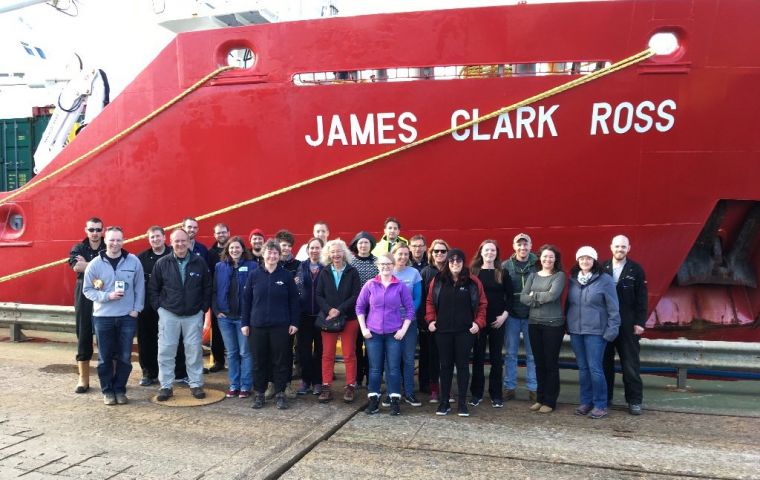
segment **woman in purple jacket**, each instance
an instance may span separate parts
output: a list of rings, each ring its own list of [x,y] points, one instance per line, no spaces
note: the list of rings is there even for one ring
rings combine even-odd
[[[394,258],[386,252],[378,257],[377,264],[380,274],[363,286],[356,303],[356,312],[362,335],[365,339],[369,360],[368,406],[366,410],[366,414],[376,414],[379,410],[381,379],[386,359],[389,366],[386,379],[391,401],[391,415],[400,415],[401,383],[400,367],[402,351],[402,341],[410,325],[414,311],[412,296],[408,288],[393,275]],[[408,314],[402,319],[401,312],[402,305]]]

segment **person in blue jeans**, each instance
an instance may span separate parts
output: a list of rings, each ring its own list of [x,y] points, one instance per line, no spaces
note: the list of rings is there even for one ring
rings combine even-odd
[[[226,398],[248,398],[251,394],[253,380],[252,376],[253,360],[247,337],[241,331],[242,323],[241,319],[243,298],[243,291],[249,274],[258,268],[258,264],[252,259],[252,254],[248,252],[241,237],[235,236],[228,240],[223,246],[219,261],[215,266],[212,299],[212,310],[216,316],[226,350],[226,357],[228,369],[229,388],[226,394]]]
[[[570,334],[572,347],[575,354],[579,373],[580,395],[580,406],[574,411],[578,415],[586,415],[594,420],[606,417],[608,413],[607,385],[603,367],[603,360],[607,343],[616,340],[620,324],[619,306],[615,284],[612,276],[606,273],[598,261],[597,253],[591,246],[583,246],[576,253],[577,264],[571,269],[567,301],[567,328]]]
[[[387,384],[390,397],[390,415],[400,415],[401,385],[401,374],[400,369],[403,341],[406,335],[412,330],[410,326],[415,314],[411,293],[407,287],[392,274],[395,260],[389,253],[383,253],[378,257],[377,264],[380,273],[362,287],[356,303],[356,311],[361,333],[364,338],[369,360],[368,405],[365,412],[374,415],[379,409],[382,373],[385,364]]]
[[[502,263],[502,269],[509,273],[515,298],[506,322],[505,333],[506,355],[504,359],[505,376],[503,385],[505,390],[503,399],[506,401],[514,399],[517,386],[518,351],[521,333],[524,342],[526,357],[526,376],[525,381],[529,394],[530,402],[536,402],[537,383],[534,358],[529,338],[529,329],[528,325],[529,307],[519,301],[519,296],[523,289],[529,274],[539,271],[538,259],[531,251],[532,243],[530,237],[524,233],[520,233],[513,238],[514,253],[509,259]]]
[[[402,305],[402,316],[407,316],[412,320],[412,324],[402,341],[402,380],[404,393],[403,400],[414,407],[419,407],[423,404],[417,398],[414,393],[415,356],[418,336],[418,329],[416,315],[412,313],[407,314]],[[405,243],[399,242],[392,248],[391,253],[395,261],[393,275],[407,287],[411,293],[415,313],[421,302],[422,292],[422,278],[418,270],[410,266],[410,247]]]
[[[142,266],[138,258],[123,249],[123,230],[119,227],[107,227],[105,235],[106,250],[99,253],[85,268],[83,280],[83,295],[93,302],[93,324],[98,344],[99,356],[97,371],[99,377],[105,405],[127,404],[128,400],[126,394],[126,385],[132,369],[131,354],[133,341],[137,327],[137,315],[143,310],[145,299],[145,286]]]

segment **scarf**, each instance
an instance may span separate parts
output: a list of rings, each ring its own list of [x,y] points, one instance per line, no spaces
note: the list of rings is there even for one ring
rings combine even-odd
[[[589,281],[594,273],[590,272],[589,272],[585,274],[581,271],[579,271],[578,274],[578,281],[581,285],[585,286]]]

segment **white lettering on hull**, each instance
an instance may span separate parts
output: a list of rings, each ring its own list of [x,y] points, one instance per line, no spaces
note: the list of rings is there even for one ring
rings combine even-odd
[[[610,135],[610,117],[612,117],[611,124],[613,133],[626,134],[632,129],[638,133],[645,133],[651,130],[653,125],[658,132],[666,132],[672,128],[675,122],[675,117],[673,113],[677,108],[676,102],[671,99],[666,99],[657,105],[653,102],[648,100],[643,101],[634,106],[631,102],[622,102],[613,107],[610,103],[598,102],[593,104],[592,109],[590,135],[604,134],[602,135]]]
[[[521,107],[514,111],[514,120],[515,128],[513,129],[513,122],[510,116],[511,112],[505,113],[498,116],[492,132],[480,132],[484,128],[482,123],[475,124],[470,127],[460,129],[452,133],[452,138],[457,141],[464,141],[471,137],[473,141],[497,140],[502,136],[508,139],[535,138],[544,138],[546,130],[551,137],[558,136],[552,115],[557,111],[560,105],[553,105],[547,109],[543,106],[535,107]],[[460,109],[451,114],[451,128],[463,123],[478,118],[480,114],[479,109],[466,110]]]
[[[416,127],[417,117],[411,112],[403,112],[397,116],[395,112],[382,112],[380,113],[370,113],[362,117],[355,114],[349,114],[347,123],[339,114],[331,115],[329,125],[326,125],[323,115],[316,115],[316,130],[314,134],[306,134],[304,138],[307,144],[313,147],[341,145],[348,146],[381,144],[382,145],[392,145],[398,142],[410,144],[415,141],[418,135]],[[348,135],[344,125],[348,125]],[[328,133],[325,139],[326,126]]]

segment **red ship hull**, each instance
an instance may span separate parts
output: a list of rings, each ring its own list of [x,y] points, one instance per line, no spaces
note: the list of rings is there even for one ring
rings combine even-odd
[[[472,251],[485,238],[496,238],[507,252],[514,233],[528,231],[537,245],[557,243],[569,264],[577,247],[589,244],[606,253],[611,237],[622,232],[632,239],[632,257],[644,266],[649,280],[652,335],[759,341],[760,292],[753,286],[709,282],[676,286],[673,282],[721,200],[726,212],[716,232],[727,252],[740,236],[746,212],[760,199],[760,136],[757,128],[760,109],[760,43],[755,29],[760,7],[756,1],[630,1],[548,4],[339,18],[181,34],[33,182],[51,173],[151,112],[222,64],[230,47],[250,47],[257,57],[250,69],[223,73],[114,145],[10,201],[0,200],[2,219],[21,211],[25,226],[20,233],[6,225],[0,234],[0,277],[65,257],[72,244],[83,239],[83,222],[92,215],[122,226],[128,236],[140,235],[152,224],[169,225],[272,192],[439,132],[472,118],[514,103],[572,80],[576,75],[532,75],[397,82],[349,82],[296,86],[294,76],[305,73],[461,65],[533,64],[545,62],[615,62],[645,49],[654,32],[675,32],[682,46],[674,55],[658,56],[532,105],[532,110],[491,120],[350,171],[202,221],[200,239],[210,244],[212,225],[221,220],[242,235],[255,226],[269,233],[287,227],[306,240],[315,219],[327,220],[333,237],[351,238],[358,230],[378,230],[388,214],[401,219],[402,235],[420,233]],[[0,283],[0,301],[71,305],[74,276],[67,266],[58,266]],[[756,235],[747,247],[750,272],[760,271]],[[126,246],[136,252],[148,246],[142,241]]]

